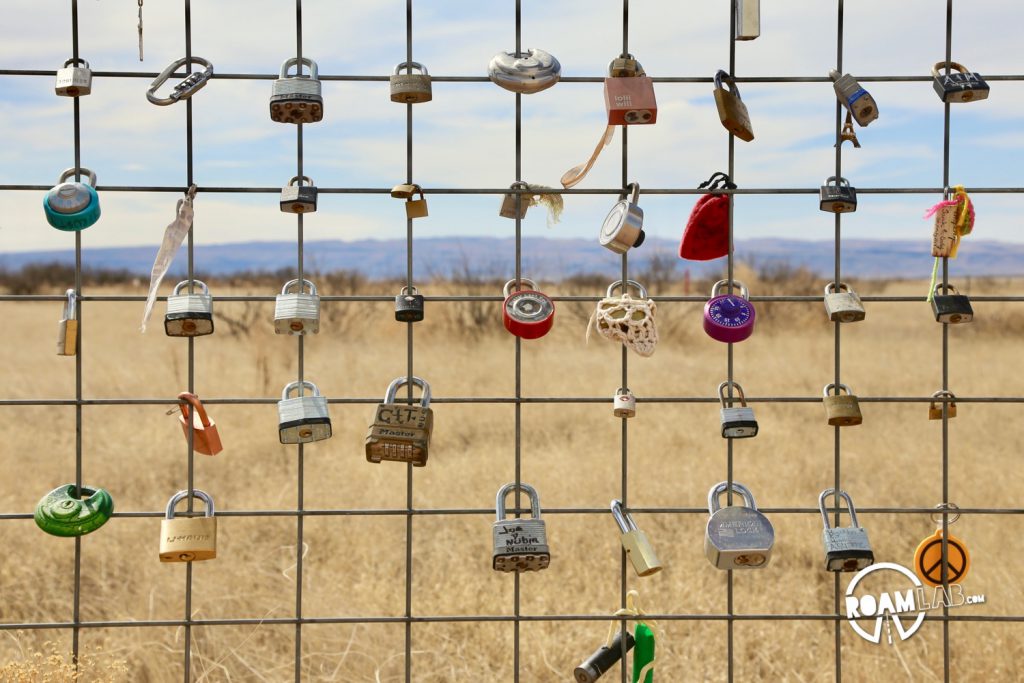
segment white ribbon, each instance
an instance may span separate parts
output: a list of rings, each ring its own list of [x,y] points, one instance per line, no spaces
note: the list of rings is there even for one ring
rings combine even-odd
[[[194,214],[193,203],[197,187],[193,184],[186,193],[184,198],[178,200],[176,208],[176,217],[166,228],[162,243],[156,256],[152,269],[150,286],[147,300],[140,327],[140,331],[144,333],[157,297],[159,287],[185,237],[191,228]]]

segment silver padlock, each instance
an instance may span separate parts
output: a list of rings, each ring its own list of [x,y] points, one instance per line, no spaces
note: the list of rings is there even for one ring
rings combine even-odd
[[[78,322],[76,315],[76,294],[74,288],[68,288],[66,292],[66,300],[64,305],[63,316],[59,323],[57,339],[57,355],[66,356],[74,356],[77,352]]]
[[[529,194],[524,194],[506,193],[504,197],[498,214],[502,217],[513,219],[524,219],[530,204],[530,198]],[[527,183],[520,181],[516,181],[510,187],[511,190],[521,189],[525,191],[529,190]]]
[[[746,405],[744,393],[741,386],[737,382],[726,381],[719,384],[718,391],[720,399],[721,434],[722,438],[748,438],[756,436],[759,428],[752,409]],[[736,393],[740,402],[740,407],[732,407],[735,398],[726,396],[726,388],[731,386]]]
[[[276,334],[287,334],[296,335],[315,334],[319,333],[320,313],[320,301],[315,284],[308,279],[293,279],[285,284],[280,294],[276,296],[274,325]],[[294,292],[290,291],[297,287],[299,291]],[[308,285],[309,293],[304,291]]]
[[[826,570],[837,572],[858,571],[874,563],[874,557],[865,529],[859,526],[856,511],[849,495],[845,491],[830,488],[823,491],[819,497],[819,507],[824,524],[823,540],[826,557]],[[836,495],[846,501],[851,516],[851,526],[831,528],[826,510],[826,498],[830,495]]]
[[[820,188],[820,209],[827,212],[838,213],[843,213],[856,211],[857,205],[856,189],[843,177],[830,176]]]
[[[833,80],[835,92],[840,103],[847,108],[859,125],[865,127],[879,116],[877,106],[872,96],[849,74],[842,75],[834,69],[829,71],[829,76]]]
[[[774,530],[772,524],[757,508],[751,492],[744,486],[736,482],[731,483],[731,490],[743,498],[745,505],[735,505],[720,507],[719,496],[730,488],[729,483],[724,481],[712,486],[708,495],[708,508],[711,515],[707,524],[704,544],[705,556],[717,568],[725,570],[759,568],[766,566],[770,559],[774,542]]]
[[[431,79],[425,66],[417,62],[403,62],[395,66],[393,73],[390,77],[390,98],[392,102],[407,103],[419,103],[431,101],[432,97]],[[421,73],[411,73],[415,70]]]
[[[56,71],[55,92],[58,96],[74,97],[85,96],[91,94],[92,73],[86,60],[72,58],[65,61],[63,68]],[[82,64],[82,66],[70,66],[73,65]]]
[[[496,54],[491,60],[488,66],[488,75],[491,81],[503,88],[510,91],[523,94],[533,94],[554,86],[560,78],[561,66],[558,60],[548,52],[535,48],[530,48],[524,52],[503,51]]]
[[[620,540],[623,548],[630,560],[638,576],[645,577],[661,571],[663,567],[656,555],[653,547],[643,531],[639,529],[630,514],[624,510],[621,501],[614,498],[609,506],[614,519],[623,535]]]
[[[282,399],[278,402],[279,424],[279,439],[282,444],[308,443],[327,439],[332,436],[332,426],[328,411],[327,399],[321,395],[317,386],[310,381],[296,381],[285,386],[282,392]],[[298,396],[290,399],[289,394],[293,391],[298,391]],[[312,395],[303,395],[303,389],[308,389]]]
[[[165,332],[167,336],[193,337],[212,334],[214,330],[214,324],[212,314],[212,297],[206,284],[198,280],[193,280],[194,285],[199,287],[201,293],[180,293],[190,284],[187,280],[178,283],[171,294],[167,299],[167,311],[165,317]]]
[[[280,199],[280,208],[281,212],[298,213],[311,213],[317,211],[317,190],[312,179],[307,176],[295,176],[289,181],[288,185],[282,188]],[[307,184],[296,185],[300,180]]]
[[[492,525],[493,543],[492,565],[495,570],[506,572],[517,572],[541,570],[548,567],[550,563],[550,553],[547,541],[545,522],[541,518],[541,511],[539,497],[535,489],[528,484],[511,482],[505,485],[498,491],[496,498],[496,507],[497,521]],[[527,519],[506,519],[506,499],[509,493],[517,489],[527,495],[530,501],[531,517]]]
[[[643,211],[638,205],[639,183],[629,183],[618,201],[610,211],[604,220],[599,237],[599,243],[606,248],[620,254],[626,253],[630,247],[640,247],[645,238],[645,233],[642,228],[643,224]]]
[[[841,282],[837,285],[831,282],[824,287],[824,305],[830,321],[846,323],[864,320],[866,314],[859,296],[845,283]]]
[[[636,398],[629,388],[619,388],[616,392],[613,398],[613,413],[615,417],[624,418],[630,418],[636,416]]]
[[[323,115],[322,85],[318,78],[318,67],[316,62],[303,56],[301,63],[309,67],[311,75],[287,75],[290,68],[295,67],[298,74],[299,66],[299,58],[287,59],[281,66],[279,78],[274,81],[270,101],[270,115],[273,121],[296,124],[322,121]]]

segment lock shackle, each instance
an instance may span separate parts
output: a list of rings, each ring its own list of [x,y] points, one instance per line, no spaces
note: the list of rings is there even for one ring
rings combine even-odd
[[[309,381],[304,380],[300,381],[295,381],[290,383],[285,386],[282,392],[282,401],[288,399],[290,393],[294,390],[298,389],[298,396],[302,397],[302,392],[303,388],[309,388],[313,397],[320,397],[321,395],[317,386]]]
[[[537,285],[533,280],[526,278],[519,278],[519,288],[515,291],[537,291]],[[506,299],[511,295],[511,288],[516,282],[515,278],[505,283],[503,290],[503,294]],[[527,289],[527,283],[529,286]]]
[[[308,186],[315,186],[314,181],[309,177],[305,175],[300,176],[296,175],[298,176],[294,176],[289,180],[288,185],[289,186],[295,185],[300,179],[305,182]]]
[[[725,389],[731,385],[735,390],[740,402],[741,407],[746,407],[745,395],[741,386],[735,381],[728,380],[722,382],[718,387],[718,392],[720,399],[721,407],[726,408],[727,400],[730,405],[734,402],[733,398],[727,399],[725,395]]]
[[[937,78],[939,77],[939,69],[948,67],[951,70],[956,70],[962,73],[968,73],[968,69],[959,63],[951,61],[938,61],[933,67],[931,71],[932,75]]]
[[[182,392],[176,397],[184,403],[179,403],[179,407],[186,424],[192,424],[192,419],[189,406],[198,414],[201,423],[204,428],[209,428],[212,424],[208,417],[205,408],[196,394],[188,392]]]
[[[211,62],[203,58],[194,55],[190,57],[183,57],[173,62],[167,67],[153,80],[147,93],[147,99],[153,104],[164,106],[172,104],[182,99],[188,99],[196,92],[202,88],[213,75],[213,66]],[[187,63],[198,64],[204,67],[204,72],[193,72],[177,85],[169,96],[165,98],[158,98],[155,93],[158,88],[165,83],[172,74]]]
[[[79,63],[83,64],[85,69],[90,69],[90,65],[85,59],[72,57],[64,62],[63,67],[67,67],[72,64],[76,64]]]
[[[623,201],[629,199],[629,203],[633,205],[638,205],[640,187],[638,182],[633,182],[626,185],[625,189],[619,196],[619,201]]]
[[[938,390],[932,394],[932,399],[943,399],[941,398],[949,399],[950,408],[956,408],[956,396],[950,390]],[[932,401],[930,404],[930,408],[935,409],[937,408],[936,401]]]
[[[616,59],[623,59],[630,60],[636,63],[636,72],[635,76],[641,77],[646,75],[646,72],[638,60],[630,53],[624,52],[610,62],[608,69],[610,75],[612,72],[612,68]]]
[[[418,192],[423,199],[423,191],[419,184],[412,183],[397,184],[393,187],[390,193],[393,198],[411,200],[414,194]]]
[[[180,296],[181,290],[188,286],[189,281],[185,280],[178,283],[173,289],[172,296]],[[193,278],[192,282],[200,287],[202,295],[209,295],[209,288],[204,282]]]
[[[711,291],[711,297],[713,298],[720,295],[721,288],[725,286],[729,283],[729,279],[723,279],[714,284]],[[741,298],[749,300],[749,292],[746,286],[738,280],[733,280],[732,284],[739,289],[739,295]]]
[[[510,482],[499,489],[496,496],[496,511],[497,521],[501,521],[505,519],[506,515],[506,499],[509,493],[517,489],[528,496],[530,501],[531,515],[533,519],[539,519],[541,515],[541,510],[539,496],[536,490],[530,484]]]
[[[825,186],[831,185],[842,186],[848,188],[850,186],[848,181],[845,177],[829,176],[825,182]]]
[[[204,517],[210,518],[215,516],[214,502],[211,496],[202,490],[197,489],[193,489],[192,493],[195,498],[198,498],[204,502],[205,508]],[[166,519],[174,519],[176,506],[180,501],[188,496],[188,490],[181,490],[172,496],[167,504],[165,516]]]
[[[723,88],[723,82],[728,86],[727,90],[740,101],[742,99],[737,85],[733,76],[724,70],[720,69],[716,73],[714,77],[714,85],[717,90]]]
[[[395,403],[397,391],[400,387],[409,384],[410,378],[402,376],[394,379],[388,386],[383,403],[388,404]],[[421,387],[422,392],[420,404],[423,409],[429,408],[431,397],[431,392],[430,385],[424,379],[414,376],[411,378],[411,384]]]
[[[407,61],[397,64],[394,68],[393,75],[400,75],[401,69],[406,68],[409,70],[409,74],[413,70],[418,70],[425,76],[429,75],[427,68],[421,63],[413,61]]]
[[[736,184],[732,182],[729,175],[723,172],[714,172],[708,180],[699,185],[697,189],[708,189],[712,191],[722,189],[736,189]]]
[[[615,391],[615,396],[627,396],[631,394],[630,388],[626,387],[620,387]]]
[[[310,75],[307,76],[299,74],[299,58],[292,57],[283,62],[280,71],[280,79],[293,78],[309,78],[312,80],[318,80],[318,66],[316,62],[307,57],[301,57],[301,63],[310,68]],[[296,76],[291,76],[286,75],[291,66],[296,66]]]
[[[414,286],[404,286],[400,291],[400,296],[408,294],[409,295],[418,295],[418,289]]]
[[[514,190],[518,188],[525,190],[529,190],[529,186],[526,182],[522,181],[516,181],[511,184],[509,188],[510,190]]]
[[[58,180],[58,185],[65,182],[69,178],[77,173],[79,173],[83,180],[87,180],[88,184],[95,189],[97,182],[97,178],[96,173],[85,167],[74,167],[63,170]]]
[[[624,510],[621,500],[613,499],[610,504],[610,510],[612,515],[623,534],[625,534],[638,529],[637,525],[630,514]]]
[[[854,394],[848,385],[840,383],[841,384],[829,383],[823,388],[823,395],[826,399],[830,394],[831,389],[836,389],[836,395],[840,395],[844,389],[849,396]]]
[[[63,312],[64,320],[75,320],[77,295],[73,288],[67,289],[65,294],[66,298],[64,305]]]
[[[616,287],[622,287],[623,291],[623,296],[628,296],[627,288],[631,286],[637,289],[641,299],[648,299],[648,293],[645,287],[635,280],[629,279],[625,281],[625,286],[622,279],[614,281],[610,284],[606,291],[606,298],[612,298],[612,293]]]
[[[740,495],[744,500],[749,509],[758,510],[752,493],[743,485],[737,482],[730,483],[726,481],[723,481],[710,488],[708,495],[708,506],[709,512],[713,514],[721,508],[719,498],[720,495],[730,489],[735,493]]]
[[[282,295],[290,293],[289,290],[298,284],[300,289],[299,293],[302,293],[302,290],[305,289],[305,285],[308,285],[311,296],[318,296],[318,291],[314,283],[307,279],[303,278],[302,280],[294,279],[286,282],[281,291]]]
[[[835,495],[839,498],[845,500],[850,514],[852,527],[860,527],[857,516],[856,510],[848,493],[844,490],[833,488],[829,488],[821,492],[819,499],[819,509],[821,513],[825,529],[831,529],[826,509],[826,500],[828,496]]]
[[[960,295],[960,293],[957,288],[953,285],[948,283],[944,286],[941,282],[936,284],[933,290],[933,294],[937,294],[942,295],[942,294],[939,290],[945,287],[947,291],[947,294]]]
[[[825,286],[824,291],[825,295],[833,294],[845,290],[852,295],[855,292],[844,282],[839,282],[838,284],[834,282],[830,282]]]

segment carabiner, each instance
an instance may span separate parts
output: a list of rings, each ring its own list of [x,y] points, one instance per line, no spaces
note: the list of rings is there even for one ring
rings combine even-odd
[[[193,55],[190,62],[206,67],[203,71],[190,74],[175,86],[169,97],[163,98],[156,97],[155,92],[176,70],[189,62],[189,58],[182,58],[172,63],[154,79],[147,93],[147,99],[155,105],[166,106],[175,103],[180,100],[187,99],[203,88],[213,75],[213,65],[207,60]]]

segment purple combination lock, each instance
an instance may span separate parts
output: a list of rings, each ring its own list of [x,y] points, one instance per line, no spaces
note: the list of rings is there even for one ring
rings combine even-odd
[[[704,307],[703,327],[706,333],[714,339],[726,343],[735,343],[747,339],[753,332],[755,320],[755,309],[750,302],[747,288],[741,282],[733,281],[733,285],[739,289],[739,294],[719,294],[722,287],[728,284],[729,280],[721,280],[714,284],[711,293],[711,298]]]

